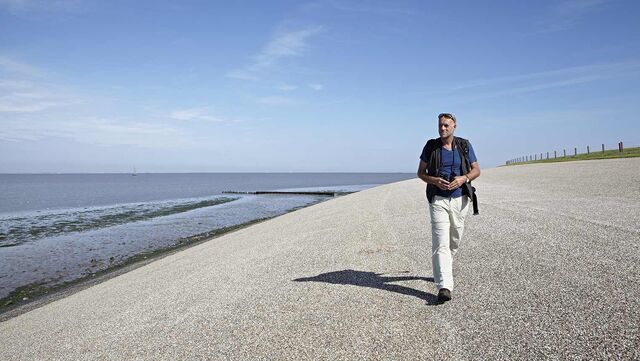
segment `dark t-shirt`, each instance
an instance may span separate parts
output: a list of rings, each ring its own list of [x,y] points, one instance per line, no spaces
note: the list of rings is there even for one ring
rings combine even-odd
[[[458,149],[457,147],[452,150],[447,150],[443,148],[438,148],[441,150],[440,157],[441,164],[440,165],[440,176],[448,180],[449,180],[450,174],[454,173],[456,177],[462,175],[462,170],[461,166],[462,160]],[[452,190],[442,190],[437,187],[436,195],[444,197],[451,197],[453,198],[462,196],[462,187]],[[477,161],[472,145],[468,143],[469,151],[468,157],[470,164]],[[427,152],[426,146],[425,146],[420,157],[421,160],[427,163],[429,162],[429,156]],[[437,176],[439,175],[428,174],[431,176]]]

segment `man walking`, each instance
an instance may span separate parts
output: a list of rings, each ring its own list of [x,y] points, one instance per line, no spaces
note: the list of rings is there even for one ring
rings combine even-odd
[[[423,149],[417,174],[420,179],[427,183],[427,196],[429,203],[432,231],[432,263],[434,280],[438,290],[438,301],[443,302],[451,300],[451,292],[454,286],[452,267],[453,258],[459,248],[464,228],[464,222],[469,206],[473,199],[473,190],[470,181],[480,176],[480,167],[473,149],[468,140],[453,136],[456,128],[456,119],[451,113],[443,113],[438,115],[438,128],[440,137],[429,140]],[[477,209],[476,203],[473,210]]]

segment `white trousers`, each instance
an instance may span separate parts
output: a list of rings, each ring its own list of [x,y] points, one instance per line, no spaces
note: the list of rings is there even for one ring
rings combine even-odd
[[[468,212],[470,202],[468,197],[464,196],[455,198],[447,198],[435,195],[433,203],[430,203],[430,211],[432,230],[432,264],[434,281],[438,289],[445,288],[453,290],[454,284],[452,268],[453,258],[457,252],[463,235],[465,218]]]

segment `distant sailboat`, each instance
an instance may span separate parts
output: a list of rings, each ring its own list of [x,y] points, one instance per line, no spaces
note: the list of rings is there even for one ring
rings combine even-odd
[[[137,176],[138,175],[137,172],[136,168],[134,166],[132,176]]]

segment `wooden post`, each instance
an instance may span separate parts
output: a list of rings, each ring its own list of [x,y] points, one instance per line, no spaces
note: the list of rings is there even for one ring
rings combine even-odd
[[[535,154],[534,159],[535,160],[537,161],[537,154]]]
[[[577,156],[577,147],[575,147],[574,150],[574,156]]]
[[[605,150],[605,146],[606,145],[602,144],[602,151],[604,154]]]
[[[590,152],[590,148],[591,147],[587,146],[587,153],[589,156]]]
[[[554,150],[554,158],[557,158],[557,151]]]
[[[619,144],[619,151],[622,152],[623,152],[624,148],[623,146],[623,142],[621,141]]]
[[[549,152],[547,152],[547,157],[545,158],[549,159]]]
[[[563,157],[566,157],[566,149],[563,149]]]

